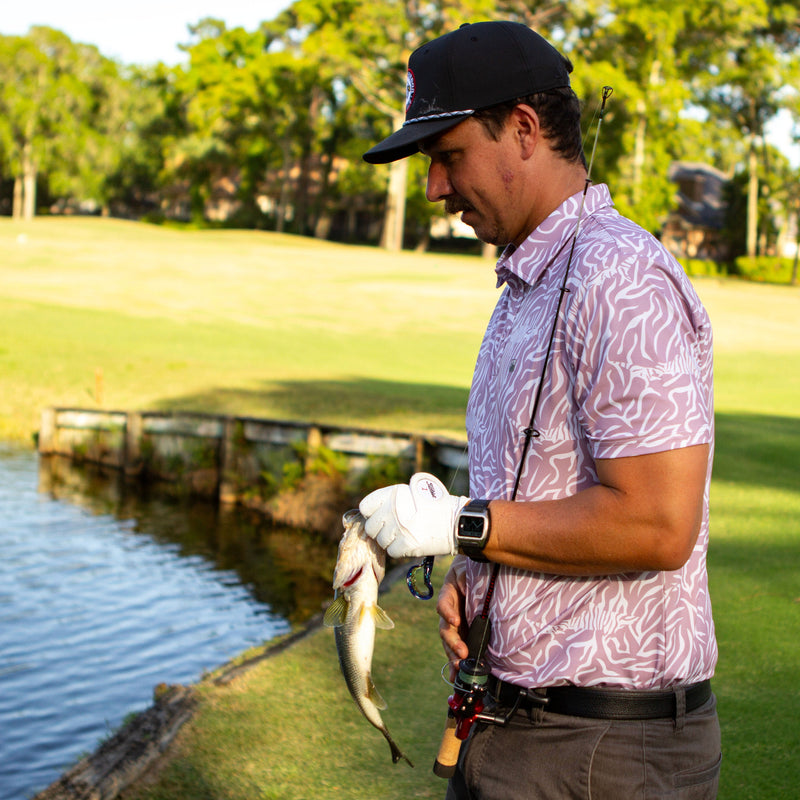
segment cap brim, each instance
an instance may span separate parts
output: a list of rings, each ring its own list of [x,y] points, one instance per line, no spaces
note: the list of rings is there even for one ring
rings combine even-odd
[[[473,113],[468,112],[461,115],[448,117],[444,119],[429,120],[409,123],[373,147],[362,156],[363,160],[372,164],[386,164],[410,156],[419,151],[419,142],[442,133],[454,127]]]

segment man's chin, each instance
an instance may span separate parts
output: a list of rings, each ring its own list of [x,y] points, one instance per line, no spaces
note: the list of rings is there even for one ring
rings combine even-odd
[[[471,222],[462,216],[462,221],[473,229],[477,239],[487,244],[503,247],[508,243],[502,232],[490,227],[481,226],[480,221]]]
[[[485,242],[482,234],[487,234],[490,232],[484,228],[481,223],[481,218],[479,214],[472,209],[464,210],[461,214],[461,222],[472,228],[478,238]]]

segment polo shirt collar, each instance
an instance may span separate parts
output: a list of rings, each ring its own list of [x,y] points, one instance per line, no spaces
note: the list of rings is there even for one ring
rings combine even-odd
[[[497,287],[501,286],[513,276],[532,286],[543,275],[575,233],[578,212],[580,208],[583,190],[568,198],[556,209],[517,247],[510,245],[506,248],[498,261],[495,269],[497,276]],[[590,187],[587,191],[582,214],[584,220],[598,210],[607,206],[613,206],[609,190],[605,184],[598,184]]]

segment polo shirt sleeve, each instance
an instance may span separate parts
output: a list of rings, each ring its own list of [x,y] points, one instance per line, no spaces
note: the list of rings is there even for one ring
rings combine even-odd
[[[696,297],[686,296],[685,287],[664,269],[636,258],[610,269],[604,269],[591,280],[570,310],[576,330],[570,355],[575,377],[573,388],[579,423],[593,458],[611,458],[646,454],[711,442],[712,424],[710,326]]]

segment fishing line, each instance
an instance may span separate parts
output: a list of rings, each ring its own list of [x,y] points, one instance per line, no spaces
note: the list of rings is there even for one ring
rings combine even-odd
[[[579,207],[569,255],[561,285],[540,378],[534,398],[529,424],[523,431],[525,438],[511,498],[512,502],[516,499],[525,463],[532,440],[541,435],[534,425],[555,337],[564,295],[570,292],[567,286],[573,256],[583,216],[586,195],[592,182],[591,178],[602,122],[604,118],[607,102],[613,92],[612,86],[603,86],[601,101],[587,129],[587,137],[593,121],[598,119],[584,186]],[[469,656],[479,659],[485,651],[490,634],[488,612],[501,566],[495,562],[481,613],[471,624],[468,636]],[[434,593],[431,578],[434,557],[426,556],[420,564],[414,565],[408,570],[406,577],[407,586],[414,597],[425,600],[431,599]],[[424,592],[417,587],[417,574],[421,571],[423,575]],[[450,480],[450,493],[460,469],[460,464]],[[469,449],[465,444],[464,453]]]
[[[603,86],[601,103],[596,114],[597,124],[583,191],[579,207],[569,255],[561,284],[547,348],[532,407],[529,426],[523,430],[524,437],[523,447],[512,493],[511,502],[516,500],[527,456],[532,440],[541,436],[534,424],[540,401],[560,315],[560,311],[564,296],[570,291],[567,287],[573,256],[582,220],[586,196],[592,181],[591,176],[596,153],[600,130],[605,113],[607,102],[613,92],[612,86]],[[501,565],[495,561],[481,612],[473,621],[470,626],[467,643],[469,650],[469,657],[478,660],[482,657],[487,647],[491,629],[489,618],[489,609]]]

